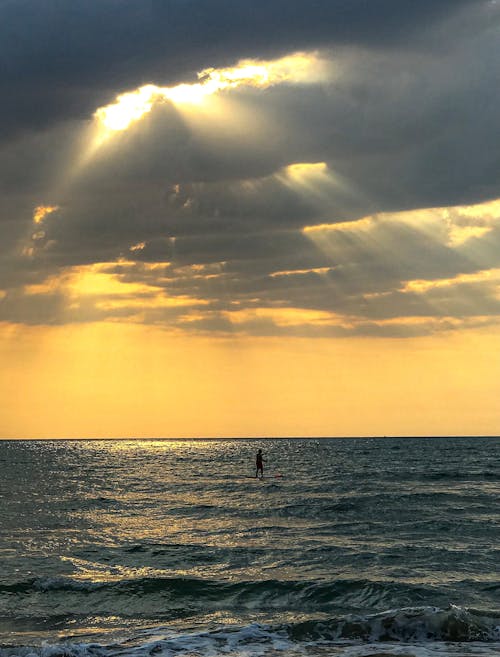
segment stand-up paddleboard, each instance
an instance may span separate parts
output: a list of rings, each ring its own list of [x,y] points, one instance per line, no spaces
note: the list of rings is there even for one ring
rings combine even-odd
[[[279,474],[273,474],[269,475],[265,475],[261,477],[257,477],[249,475],[245,476],[245,478],[250,479],[257,479],[259,480],[266,479],[270,480],[274,479],[283,478],[283,475]]]

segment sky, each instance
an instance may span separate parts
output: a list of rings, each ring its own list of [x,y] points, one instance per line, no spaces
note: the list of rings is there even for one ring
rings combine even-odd
[[[448,435],[500,435],[500,2],[493,0],[0,0],[0,438]]]

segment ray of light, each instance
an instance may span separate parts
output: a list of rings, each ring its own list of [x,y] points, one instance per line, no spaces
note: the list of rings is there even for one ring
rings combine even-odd
[[[162,87],[151,84],[145,85],[137,89],[119,95],[114,103],[97,109],[94,116],[107,129],[113,131],[121,131],[126,129],[133,123],[149,112],[155,104],[169,101],[175,104],[184,104],[199,105],[208,97],[222,91],[242,86],[264,89],[271,86],[288,82],[301,84],[315,82],[325,78],[326,68],[317,53],[296,53],[274,61],[242,60],[235,67],[221,68],[207,68],[199,73],[197,82],[180,84],[170,87]]]
[[[297,162],[289,164],[275,175],[281,184],[299,194],[318,210],[318,218],[324,217],[325,219],[331,217],[332,212],[342,213],[346,207],[352,206],[352,202],[368,201],[366,194],[349,180],[337,173],[331,165],[323,161],[316,162]]]
[[[235,66],[223,68],[208,68],[200,71],[196,82],[185,82],[172,86],[145,85],[118,95],[113,103],[95,109],[93,122],[87,125],[81,136],[80,145],[72,165],[66,173],[66,183],[69,184],[106,149],[110,149],[118,134],[125,132],[154,109],[166,104],[173,106],[186,125],[206,140],[213,140],[214,136],[245,141],[265,138],[270,132],[274,134],[283,128],[270,116],[262,116],[253,108],[234,95],[228,95],[228,91],[243,88],[264,90],[277,85],[289,84],[302,85],[324,82],[332,79],[333,69],[331,62],[316,52],[299,52],[274,60],[241,60]]]
[[[302,231],[318,248],[332,259],[332,264],[346,258],[346,251],[353,249],[359,258],[362,253],[376,256],[381,269],[384,262],[390,263],[396,272],[399,268],[402,278],[399,282],[394,278],[394,287],[380,292],[362,294],[363,300],[372,303],[385,296],[396,294],[412,295],[419,294],[429,309],[429,316],[439,316],[447,308],[441,305],[447,301],[428,294],[436,289],[490,282],[493,295],[498,279],[498,269],[485,269],[480,242],[474,243],[474,257],[466,246],[469,240],[483,236],[500,224],[500,205],[498,199],[470,206],[456,206],[377,214],[361,218],[355,221],[307,226]],[[463,262],[468,262],[474,273],[459,273],[451,278],[435,278],[431,280],[404,280],[407,253],[402,252],[398,236],[401,229],[424,234],[425,238],[445,249],[456,250]]]

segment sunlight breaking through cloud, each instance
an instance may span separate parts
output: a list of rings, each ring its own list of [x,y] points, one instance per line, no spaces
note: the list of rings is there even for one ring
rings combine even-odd
[[[40,205],[35,208],[33,214],[33,221],[35,224],[39,224],[43,222],[44,218],[48,215],[60,209],[57,205],[52,206],[48,205],[49,206]]]
[[[490,282],[496,286],[500,284],[500,268],[494,268],[487,270],[483,270],[469,274],[459,274],[452,278],[447,279],[427,280],[422,279],[407,281],[400,291],[404,293],[408,292],[417,293],[424,293],[430,290],[438,288],[447,288],[462,284]]]
[[[155,104],[169,101],[175,104],[200,104],[207,97],[222,91],[243,86],[263,89],[276,85],[286,83],[304,84],[316,82],[326,79],[326,65],[317,53],[296,53],[276,60],[268,61],[247,59],[239,61],[235,67],[219,68],[207,68],[198,73],[198,82],[181,84],[170,87],[162,87],[152,84],[145,85],[135,90],[121,94],[116,98],[116,102],[97,109],[94,115],[103,126],[112,131],[124,130],[151,110]]]

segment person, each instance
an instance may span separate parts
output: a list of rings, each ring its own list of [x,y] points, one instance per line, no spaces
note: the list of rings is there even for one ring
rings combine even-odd
[[[263,458],[262,449],[259,449],[256,456],[256,479],[259,475],[259,471],[260,473],[261,478],[263,478],[263,463],[264,459]]]

